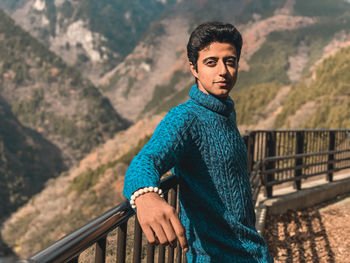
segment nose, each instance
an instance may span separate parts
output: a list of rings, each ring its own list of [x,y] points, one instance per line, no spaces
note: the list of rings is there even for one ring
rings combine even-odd
[[[220,61],[218,64],[218,72],[220,76],[223,76],[227,74],[227,67],[225,63],[223,62],[225,61]]]

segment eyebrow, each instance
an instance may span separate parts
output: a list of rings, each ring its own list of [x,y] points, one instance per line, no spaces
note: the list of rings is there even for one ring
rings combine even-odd
[[[203,59],[203,63],[205,63],[210,60],[213,60],[218,61],[218,57],[208,57]],[[225,59],[223,60],[231,59],[235,59],[236,61],[237,57],[235,56],[228,56],[223,58]]]
[[[203,63],[204,63],[210,60],[215,60],[216,61],[219,59],[216,57],[208,57],[203,59]]]

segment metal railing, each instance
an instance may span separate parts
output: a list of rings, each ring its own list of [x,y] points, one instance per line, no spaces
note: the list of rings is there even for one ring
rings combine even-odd
[[[254,202],[255,204],[262,184],[268,197],[272,196],[273,185],[291,181],[296,182],[296,189],[301,189],[301,179],[321,174],[327,174],[328,181],[332,181],[334,172],[343,169],[350,168],[350,130],[284,130],[280,131],[250,131],[244,138],[248,151],[248,167]],[[155,246],[146,242],[136,217],[133,217],[135,213],[127,200],[71,234],[64,237],[52,245],[22,262],[36,262],[40,263],[51,262],[83,262],[81,253],[91,247],[93,251],[89,257],[92,261],[97,263],[106,262],[106,258],[111,258],[116,263],[129,262],[137,263],[142,261],[147,263],[156,262],[161,263],[186,262],[179,245],[175,248],[161,245]],[[176,176],[170,175],[160,183],[165,194],[165,198],[172,206],[178,210],[178,185]],[[108,246],[107,235],[116,230],[116,241],[114,246]],[[135,223],[130,229],[130,222],[134,219]],[[107,247],[112,251],[109,255]],[[127,240],[131,241],[131,244],[127,244]]]
[[[249,132],[246,139],[248,151],[248,169],[252,172],[260,173],[267,197],[273,197],[273,186],[279,184],[291,181],[294,181],[294,186],[297,190],[301,189],[302,180],[310,177],[325,174],[330,183],[333,179],[333,173],[340,170],[350,168],[350,130],[345,129],[339,130],[294,130],[254,131]]]
[[[262,181],[264,186],[267,187],[291,181],[295,182],[297,190],[300,190],[301,184],[301,179],[303,179],[318,175],[325,174],[329,183],[333,181],[333,173],[343,169],[347,169],[350,168],[350,149],[345,150],[341,150],[312,153],[300,154],[289,156],[272,157],[264,158],[260,164],[262,168],[261,173]],[[334,155],[347,154],[349,157],[334,159]],[[287,165],[282,167],[277,164],[286,161]],[[294,176],[292,177],[287,175],[290,171],[294,171]],[[294,162],[295,163],[300,163],[297,165],[288,165]],[[347,163],[337,168],[338,164],[343,164]],[[307,163],[302,160],[310,160]],[[317,161],[321,158],[324,161]],[[333,156],[332,160],[329,156]]]
[[[72,233],[64,237],[52,245],[29,258],[20,262],[38,262],[42,263],[49,262],[70,262],[68,263],[78,262],[80,253],[93,245],[95,251],[92,256],[95,263],[106,262],[106,240],[108,233],[117,228],[117,245],[115,249],[116,261],[118,263],[126,262],[127,257],[126,253],[127,227],[128,221],[135,213],[128,201],[124,202]],[[165,198],[173,207],[177,208],[177,179],[173,174],[161,181],[161,187],[164,191]],[[182,256],[181,249],[176,249],[176,253],[174,253],[174,248],[159,245],[157,257],[159,263],[165,262],[165,258],[169,262],[184,262],[184,257]],[[133,250],[133,259],[128,262],[141,262],[142,250],[142,232],[136,217],[134,227]],[[146,258],[147,262],[155,262],[155,246],[147,243],[147,252]],[[178,244],[177,248],[181,247]]]

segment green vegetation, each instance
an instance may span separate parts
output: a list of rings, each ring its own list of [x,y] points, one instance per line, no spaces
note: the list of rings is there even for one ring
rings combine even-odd
[[[149,136],[146,136],[138,142],[137,146],[133,148],[119,158],[118,160],[123,163],[127,165],[129,165],[134,157],[137,155],[150,139],[151,137],[151,135],[147,135]]]
[[[189,23],[190,25],[189,29],[189,33],[191,33],[193,29],[201,23],[208,21],[225,21],[232,22],[235,24],[243,24],[247,23],[252,20],[254,14],[259,14],[262,19],[267,17],[273,15],[275,9],[280,8],[284,5],[285,1],[275,0],[260,0],[240,1],[214,0],[207,0],[209,1],[204,1],[199,4],[195,2],[189,1],[189,3],[184,3],[184,5],[190,10],[191,14]]]
[[[46,0],[45,3],[46,6],[45,11],[46,15],[49,20],[49,32],[51,36],[55,36],[56,34],[56,23],[57,17],[55,1],[50,0]]]
[[[272,16],[275,10],[275,9],[280,8],[284,5],[284,1],[274,0],[253,0],[248,2],[242,14],[238,17],[238,21],[241,23],[247,23],[252,19],[254,14],[258,14],[262,17],[260,18],[263,19],[267,17]]]
[[[20,0],[2,0],[2,5],[5,6],[10,9],[14,9],[18,7],[22,6],[26,3],[24,1]]]
[[[78,71],[64,64],[62,60],[15,24],[6,14],[1,12],[0,24],[0,34],[2,38],[2,44],[0,48],[0,88],[11,91],[3,95],[5,100],[9,98],[13,101],[12,110],[18,119],[27,126],[36,130],[40,128],[49,139],[53,139],[56,144],[74,152],[74,158],[78,159],[97,145],[113,135],[117,131],[125,127],[126,123],[118,116],[110,104],[89,81],[83,79]],[[63,107],[68,107],[70,114],[59,113]],[[47,101],[55,101],[56,103],[47,103]],[[82,113],[79,109],[85,109]]]
[[[117,70],[109,80],[109,83],[107,85],[99,86],[99,89],[104,92],[107,92],[111,90],[116,86],[120,79],[121,79],[128,75],[129,71],[127,71],[124,73],[123,74],[118,71]]]
[[[61,6],[59,9],[59,10],[62,14],[64,18],[71,18],[73,14],[74,10],[74,8],[70,1],[65,1]]]
[[[189,90],[191,90],[187,87],[175,93],[171,98],[163,100],[156,109],[155,112],[155,114],[159,114],[163,112],[167,112],[172,108],[178,105],[186,99],[187,96],[188,98]]]
[[[276,97],[278,91],[282,85],[275,83],[266,83],[258,85],[249,87],[249,88],[241,90],[233,90],[231,95],[235,102],[235,109],[237,113],[237,124],[254,124],[255,122],[253,116],[257,115],[258,117],[261,112],[272,99]]]
[[[163,35],[165,34],[165,30],[163,25],[158,21],[154,21],[152,22],[151,22],[147,30],[143,35],[142,41],[146,44],[147,47],[149,47],[155,44],[155,40],[159,38],[158,37]]]
[[[99,166],[93,170],[89,168],[88,170],[80,174],[74,179],[69,191],[76,191],[80,194],[90,189],[97,183],[100,177],[104,175],[107,170],[114,167],[119,163],[122,163],[128,166],[132,160],[139,152],[149,140],[152,136],[146,136],[138,142],[137,146],[136,146],[123,155],[118,159]]]
[[[62,158],[59,150],[54,146],[44,139],[37,133],[29,129],[22,126],[11,112],[10,106],[0,100],[0,117],[1,121],[0,130],[0,198],[2,201],[0,207],[0,220],[11,212],[15,211],[18,207],[24,204],[31,196],[39,191],[43,188],[46,181],[51,177],[57,176],[64,168]]]
[[[295,13],[298,15],[305,16],[324,16],[333,17],[333,18],[341,15],[345,12],[346,12],[350,11],[350,4],[345,2],[344,0],[306,0],[308,1],[302,0],[296,0],[296,2],[294,6]]]
[[[150,111],[155,108],[158,108],[158,112],[161,109],[157,107],[165,108],[163,103],[166,98],[175,94],[176,92],[175,86],[179,84],[180,83],[182,79],[187,79],[190,75],[190,73],[185,73],[181,70],[176,70],[173,74],[169,83],[167,84],[161,85],[157,85],[153,94],[152,100],[146,105],[142,113],[145,113]]]
[[[304,128],[345,128],[350,129],[350,95],[346,99],[338,101],[333,99],[326,99],[323,101],[321,109],[318,111],[304,124]],[[347,88],[350,89],[350,86]]]
[[[65,169],[64,160],[71,162],[78,160],[86,153],[115,134],[119,130],[125,128],[126,124],[116,113],[108,100],[104,98],[90,82],[84,79],[78,71],[66,65],[62,60],[15,24],[13,20],[0,10],[0,98],[0,184],[1,192],[0,217],[6,217],[34,195],[43,189],[48,179],[55,177]]]
[[[173,1],[169,1],[165,5],[158,1],[148,0],[125,1],[119,0],[115,1],[103,0],[98,1],[91,0],[81,1],[74,15],[74,20],[82,19],[87,19],[89,22],[91,30],[104,36],[109,40],[105,43],[108,48],[120,54],[124,57],[132,51],[136,45],[143,37],[143,32],[145,32],[149,26],[151,22],[159,18],[166,6],[173,5]]]
[[[251,58],[248,63],[249,63],[250,68],[249,72],[241,71],[239,75],[238,89],[255,85],[260,83],[277,82],[281,83],[285,85],[289,83],[289,79],[287,73],[289,66],[288,58],[296,54],[297,50],[298,39],[293,32],[273,32],[268,37],[267,41],[263,45]]]
[[[288,58],[296,55],[298,46],[303,43],[309,50],[309,58],[303,71],[303,76],[309,75],[309,68],[322,56],[324,46],[328,44],[335,36],[339,32],[343,30],[347,31],[350,26],[350,19],[338,18],[332,18],[331,20],[327,18],[322,18],[316,24],[303,28],[295,30],[279,32],[273,32],[268,36],[266,41],[262,46],[251,58],[248,62],[250,68],[249,72],[240,71],[239,80],[236,88],[241,89],[262,83],[271,82],[278,82],[287,85],[291,83],[287,75],[287,71],[290,66]]]
[[[124,93],[125,94],[123,94],[125,98],[127,98],[129,93],[133,87],[135,83],[137,80],[137,79],[133,77],[129,77],[128,80],[127,88]]]
[[[305,127],[322,128],[349,128],[349,113],[348,108],[350,97],[350,75],[347,73],[350,72],[350,48],[344,48],[335,54],[335,55],[328,58],[316,68],[316,79],[309,81],[307,79],[292,87],[292,89],[289,93],[282,111],[277,117],[275,124],[276,127],[288,126],[287,120],[289,116],[293,115],[302,105],[309,101],[317,101],[318,107],[319,107],[311,118],[310,121],[306,122]]]
[[[17,116],[18,116],[22,115],[24,119],[25,119],[29,122],[33,122],[34,123],[36,122],[36,118],[30,119],[27,118],[36,117],[36,116],[31,114],[37,111],[38,111],[41,106],[43,106],[44,100],[43,89],[37,89],[32,91],[32,95],[30,99],[13,104],[12,109],[13,113]],[[28,114],[27,116],[25,115]]]

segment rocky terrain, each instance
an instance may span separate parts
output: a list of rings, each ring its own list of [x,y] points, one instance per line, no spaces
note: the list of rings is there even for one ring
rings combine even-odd
[[[23,124],[43,135],[48,140],[57,145],[68,164],[73,163],[87,153],[95,146],[114,135],[116,131],[126,128],[128,124],[115,111],[108,101],[91,82],[83,78],[77,70],[68,66],[56,55],[50,51],[15,24],[13,20],[0,11],[0,36],[2,44],[0,48],[0,95],[3,100],[8,103],[14,116]]]
[[[238,123],[241,133],[248,129],[298,128],[350,128],[350,88],[349,84],[350,58],[350,4],[342,0],[285,0],[240,0],[229,2],[223,0],[159,1],[155,0],[137,1],[126,5],[123,1],[30,0],[2,0],[0,5],[12,19],[0,10],[0,115],[2,122],[0,129],[0,173],[3,190],[0,197],[7,204],[2,208],[6,215],[26,203],[3,224],[1,234],[7,245],[23,258],[73,230],[122,200],[123,175],[132,158],[148,140],[164,112],[187,99],[189,89],[195,80],[189,73],[185,47],[189,33],[198,23],[209,20],[222,20],[234,23],[242,33],[244,41],[238,82],[231,95],[235,102]]]
[[[54,1],[40,0],[19,0],[9,1],[5,0],[0,2],[0,8],[4,8],[16,21],[20,25],[43,43],[53,51],[59,55],[70,65],[76,66],[85,76],[89,76],[90,80],[95,81],[99,79],[100,75],[107,71],[122,61],[125,56],[131,51],[147,29],[150,22],[151,22],[159,17],[163,9],[172,4],[165,1],[149,0],[135,1],[128,3],[120,0],[114,1],[109,1],[105,0],[96,2],[91,0],[82,2],[74,0],[58,0]]]
[[[28,201],[30,197],[43,189],[47,180],[57,176],[88,153],[95,147],[113,136],[119,130],[125,129],[128,125],[115,111],[111,105],[89,81],[82,78],[80,73],[76,70],[67,66],[60,58],[50,51],[15,24],[13,20],[0,10],[0,114],[1,118],[0,135],[0,170],[1,188],[0,221],[19,206]]]

